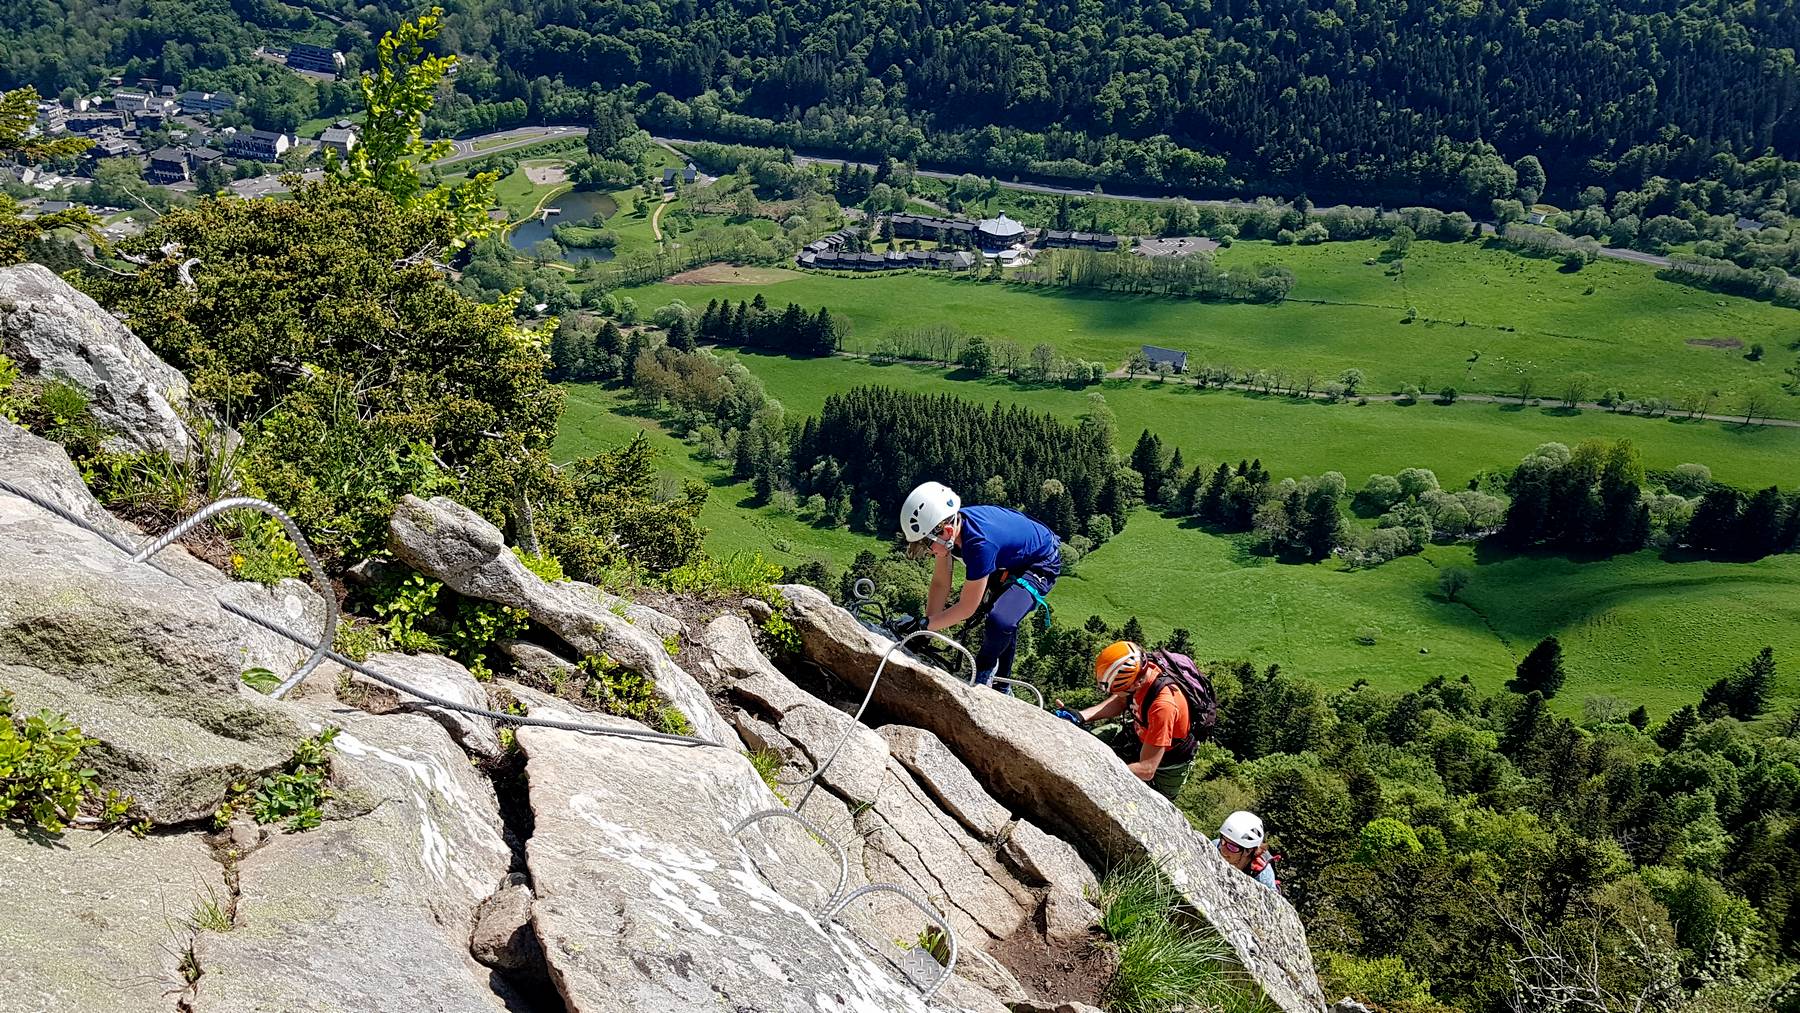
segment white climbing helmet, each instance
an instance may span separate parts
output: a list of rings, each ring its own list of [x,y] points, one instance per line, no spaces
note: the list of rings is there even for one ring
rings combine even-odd
[[[1246,849],[1254,849],[1263,843],[1265,835],[1262,821],[1255,814],[1245,811],[1237,811],[1230,814],[1221,825],[1219,830],[1220,836]]]
[[[908,542],[917,542],[930,536],[936,529],[960,510],[960,497],[948,487],[938,482],[925,482],[914,489],[905,500],[901,509],[900,524],[902,532]]]

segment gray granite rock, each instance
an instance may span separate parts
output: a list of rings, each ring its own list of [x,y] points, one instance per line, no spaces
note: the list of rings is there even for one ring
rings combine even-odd
[[[1097,894],[1098,884],[1096,876],[1072,844],[1048,834],[1026,820],[1020,820],[1015,823],[1002,844],[1001,853],[1011,867],[1019,871],[1026,882],[1036,885],[1058,886],[1080,895],[1092,896]]]
[[[607,656],[652,680],[663,697],[683,712],[699,736],[719,743],[731,741],[735,736],[698,683],[669,657],[661,637],[613,612],[619,600],[579,581],[546,582],[529,571],[506,546],[499,529],[479,515],[446,496],[427,501],[408,495],[398,504],[390,524],[389,547],[400,560],[462,594],[525,610],[535,622],[553,631],[578,652]]]
[[[376,653],[367,659],[369,667],[444,699],[474,707],[488,708],[488,700],[482,686],[465,667],[451,659],[436,655],[409,655],[394,653]],[[487,759],[500,757],[502,750],[493,720],[433,705],[411,696],[398,694],[399,709],[421,713],[435,720],[449,732],[454,740],[472,755]],[[393,692],[383,684],[359,673],[351,672],[351,684],[381,692]]]
[[[893,756],[903,764],[944,808],[980,839],[996,840],[1012,816],[989,796],[963,763],[933,734],[922,729],[900,725],[888,725],[879,730]]]
[[[1011,810],[1076,837],[1084,849],[1112,861],[1152,860],[1161,862],[1177,891],[1227,940],[1251,979],[1287,1013],[1319,1013],[1325,1006],[1302,924],[1286,901],[1231,869],[1170,803],[1134,777],[1112,753],[1086,732],[1025,702],[976,687],[914,659],[896,656],[887,666],[875,702],[898,721],[933,731],[975,774],[991,795]],[[868,630],[816,589],[797,585],[782,588],[808,658],[856,686],[866,686],[890,642]]]
[[[139,1013],[175,1010],[175,1001],[186,985],[180,964],[197,930],[193,916],[209,903],[230,907],[222,871],[199,835],[134,837],[73,830],[50,842],[0,830],[0,955],[0,1008],[23,1013]]]
[[[481,964],[499,970],[516,973],[542,971],[543,956],[531,924],[533,894],[520,875],[509,879],[508,885],[484,901],[476,910],[470,937],[470,952]]]
[[[742,756],[726,749],[664,745],[526,727],[518,735],[527,757],[535,831],[527,847],[536,890],[534,922],[554,982],[572,1013],[608,1013],[644,1010],[754,1009],[774,1013],[838,1009],[923,1011],[917,991],[845,926],[822,924],[813,913],[837,883],[836,862],[795,823],[766,820],[733,837],[728,828],[744,814],[779,805]],[[521,698],[553,714],[558,706],[527,690]]]
[[[505,883],[510,857],[492,790],[441,726],[426,716],[406,714],[375,716],[344,712],[327,716],[339,727],[332,765],[338,785],[323,826],[305,833],[276,835],[240,861],[238,927],[228,933],[202,936],[195,950],[203,973],[190,1000],[193,1013],[286,1013],[290,1011],[418,1013],[500,1011],[505,1007],[487,983],[489,973],[470,956],[470,928],[479,905]]]
[[[181,373],[161,360],[121,322],[48,269],[35,263],[0,268],[0,348],[30,375],[64,380],[82,389],[89,397],[89,407],[96,420],[113,434],[108,443],[115,450],[163,451],[184,461],[193,449],[193,437],[174,408],[187,398],[188,383]]]

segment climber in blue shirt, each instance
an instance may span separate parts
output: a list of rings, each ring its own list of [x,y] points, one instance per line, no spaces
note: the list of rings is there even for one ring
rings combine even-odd
[[[966,621],[988,602],[980,652],[976,659],[976,683],[989,686],[996,677],[1009,678],[1014,658],[1018,626],[1035,607],[1044,607],[1046,626],[1050,617],[1045,600],[1062,568],[1058,538],[1045,526],[1017,511],[997,506],[962,506],[959,496],[941,483],[927,482],[914,489],[902,507],[901,526],[910,548],[924,545],[935,558],[926,616],[918,628],[941,630]],[[953,554],[964,561],[965,581],[955,605],[947,605],[951,588]]]

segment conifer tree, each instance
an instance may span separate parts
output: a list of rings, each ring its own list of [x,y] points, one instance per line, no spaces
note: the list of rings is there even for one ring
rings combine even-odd
[[[1684,744],[1689,734],[1701,722],[1694,705],[1685,705],[1673,712],[1654,735],[1656,743],[1667,751],[1675,751]]]
[[[1515,678],[1509,687],[1516,692],[1541,694],[1545,699],[1552,698],[1561,687],[1565,679],[1560,642],[1552,635],[1540,641],[1517,667]]]

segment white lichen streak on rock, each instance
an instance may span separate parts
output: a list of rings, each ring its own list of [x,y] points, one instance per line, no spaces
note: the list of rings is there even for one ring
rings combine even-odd
[[[332,743],[335,748],[347,756],[359,759],[372,759],[399,769],[426,792],[413,792],[410,797],[420,819],[421,865],[440,883],[452,874],[476,901],[480,901],[493,892],[493,884],[485,877],[455,859],[449,838],[441,831],[432,816],[433,800],[437,800],[462,819],[469,836],[473,842],[498,854],[509,854],[508,846],[482,814],[482,810],[434,756],[412,759],[387,749],[365,743],[348,732],[340,731]],[[315,723],[311,727],[316,734],[323,727]]]
[[[725,914],[725,909],[716,890],[701,879],[696,873],[713,871],[719,867],[717,862],[702,852],[692,857],[674,846],[660,845],[644,833],[609,820],[600,811],[598,801],[590,796],[578,794],[570,803],[571,811],[606,836],[596,850],[606,857],[637,870],[647,877],[651,891],[662,905],[692,929],[713,937],[724,936],[723,931],[711,925],[683,895],[685,888],[692,891],[694,903],[708,906],[715,914]]]

